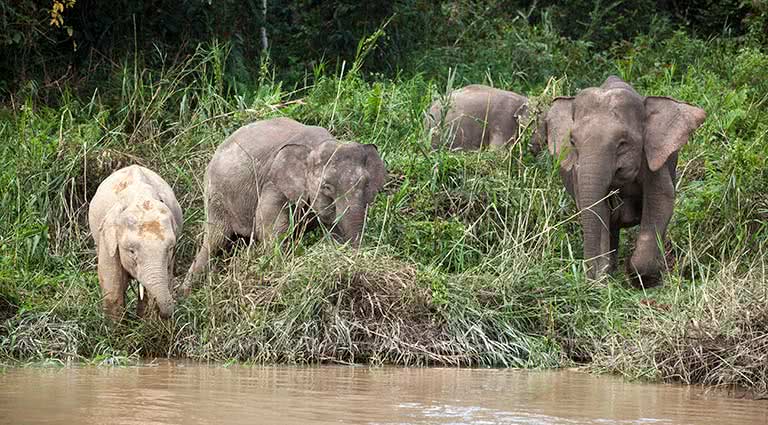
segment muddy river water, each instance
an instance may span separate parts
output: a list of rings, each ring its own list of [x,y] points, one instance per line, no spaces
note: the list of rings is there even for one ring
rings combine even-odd
[[[719,425],[768,424],[768,402],[734,397],[724,392],[684,386],[628,383],[616,378],[569,371],[529,371],[488,369],[321,367],[303,368],[230,366],[159,362],[141,367],[11,368],[0,370],[0,423],[17,424],[45,423],[86,424],[435,424],[711,424]]]

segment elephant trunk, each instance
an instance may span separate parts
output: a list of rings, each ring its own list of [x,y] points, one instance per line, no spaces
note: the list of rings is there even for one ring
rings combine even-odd
[[[356,248],[360,245],[362,238],[366,212],[366,205],[363,203],[352,203],[339,208],[338,214],[343,214],[338,224],[340,228],[342,238],[352,246]]]
[[[587,262],[588,268],[587,277],[592,278],[598,278],[603,275],[610,266],[610,260],[609,253],[611,248],[610,239],[610,217],[608,203],[606,199],[611,180],[610,170],[601,169],[601,165],[606,163],[599,161],[583,161],[587,163],[597,163],[595,167],[583,167],[578,171],[576,188],[578,206],[581,210],[580,216],[583,230],[584,258]]]
[[[156,301],[159,309],[160,315],[163,319],[169,319],[175,309],[175,303],[170,291],[168,268],[163,264],[159,264],[145,267],[141,274],[140,283]]]

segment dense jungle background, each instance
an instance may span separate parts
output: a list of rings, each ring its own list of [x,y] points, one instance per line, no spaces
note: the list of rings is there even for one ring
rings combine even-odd
[[[125,364],[150,355],[204,360],[301,363],[329,362],[374,364],[557,367],[579,364],[632,378],[743,386],[768,395],[768,54],[768,2],[763,0],[627,1],[372,1],[194,0],[188,1],[0,0],[0,363],[31,362]],[[201,185],[205,167],[217,145],[241,124],[280,115],[328,128],[337,138],[377,144],[387,165],[390,179],[370,210],[363,250],[338,247],[317,231],[288,248],[268,250],[242,241],[215,260],[206,282],[179,306],[172,320],[137,320],[132,313],[137,291],[129,290],[129,314],[119,326],[109,326],[101,312],[93,243],[87,227],[87,204],[101,180],[120,167],[136,163],[156,170],[172,185],[185,213],[185,230],[177,252],[176,279],[184,275],[200,242],[204,216]],[[556,164],[545,152],[535,157],[526,149],[535,121],[508,150],[471,153],[431,152],[422,124],[426,107],[453,88],[479,82],[528,95],[535,110],[544,110],[553,97],[598,85],[610,74],[620,75],[642,94],[671,96],[705,108],[709,117],[680,154],[677,200],[665,253],[669,268],[663,288],[632,289],[623,270],[597,283],[585,279],[578,212],[560,182]],[[627,258],[634,232],[625,230],[621,259]]]

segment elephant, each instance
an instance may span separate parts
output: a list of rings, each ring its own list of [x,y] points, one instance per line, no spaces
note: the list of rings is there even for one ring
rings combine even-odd
[[[452,92],[448,97],[448,105],[444,105],[440,100],[435,101],[427,112],[424,124],[426,131],[431,134],[432,149],[436,149],[446,144],[450,150],[477,150],[484,146],[501,147],[517,140],[520,121],[528,116],[528,101],[526,97],[510,91],[506,91],[483,85],[470,85]],[[444,106],[448,107],[446,112]]]
[[[566,190],[574,198],[579,209],[583,235],[583,254],[587,264],[587,277],[596,279],[617,268],[620,229],[640,225],[639,232],[633,253],[626,267],[634,286],[651,287],[661,283],[661,274],[665,267],[664,258],[659,248],[659,242],[664,240],[668,224],[673,213],[678,152],[706,119],[706,112],[700,108],[669,97],[657,96],[642,96],[630,85],[617,76],[609,76],[601,86],[586,88],[573,97],[556,97],[534,134],[531,147],[547,145],[549,152],[560,159],[559,171]]]
[[[386,169],[375,145],[353,143],[341,144],[323,127],[305,125],[291,119],[282,117],[259,121],[243,126],[230,135],[216,150],[206,170],[204,181],[204,197],[207,220],[205,225],[203,241],[182,287],[182,294],[189,295],[194,277],[205,268],[213,254],[232,236],[249,236],[266,244],[274,242],[278,236],[289,230],[289,224],[308,216],[324,225],[341,242],[357,247],[361,240],[367,209],[383,186],[387,175]]]
[[[175,305],[170,286],[173,275],[174,256],[175,246],[183,227],[182,211],[171,187],[157,174],[151,170],[137,165],[132,165],[116,171],[106,178],[99,186],[89,205],[88,215],[90,230],[96,244],[98,261],[98,279],[102,291],[105,316],[117,322],[124,314],[125,292],[132,278],[138,279],[140,296],[137,305],[137,314],[141,317],[145,315],[150,299],[155,301],[161,317],[167,319],[172,315]],[[144,296],[145,288],[148,296]]]

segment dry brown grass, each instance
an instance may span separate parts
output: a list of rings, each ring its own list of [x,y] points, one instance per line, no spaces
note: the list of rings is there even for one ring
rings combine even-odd
[[[764,256],[747,268],[737,260],[724,266],[702,286],[695,289],[699,294],[685,294],[673,303],[646,303],[638,320],[639,326],[628,339],[617,335],[594,362],[597,368],[621,373],[632,377],[658,378],[690,384],[702,384],[718,386],[736,386],[751,389],[757,397],[768,397],[768,284],[768,272]]]
[[[370,250],[356,252],[319,243],[301,256],[287,258],[280,266],[263,272],[260,262],[265,252],[239,252],[232,261],[246,266],[230,268],[221,280],[211,279],[197,293],[188,307],[199,315],[204,304],[210,307],[204,312],[205,322],[178,335],[175,355],[216,360],[236,359],[270,363],[279,362],[297,363],[320,362],[419,365],[471,365],[503,363],[521,366],[527,364],[532,350],[528,339],[508,324],[497,322],[492,318],[474,321],[472,316],[453,321],[433,303],[429,277],[407,262]]]

